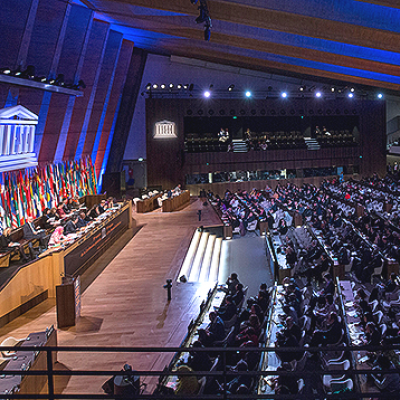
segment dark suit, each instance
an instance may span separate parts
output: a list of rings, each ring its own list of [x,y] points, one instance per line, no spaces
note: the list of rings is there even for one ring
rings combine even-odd
[[[37,231],[30,222],[26,222],[26,223],[27,224],[23,225],[23,229],[24,239],[28,240],[37,239],[38,239],[41,246],[45,248],[47,247],[48,237],[47,235],[46,237],[46,232],[43,230],[39,230]]]

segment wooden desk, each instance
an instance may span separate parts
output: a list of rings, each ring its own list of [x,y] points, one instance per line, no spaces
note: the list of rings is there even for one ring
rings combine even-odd
[[[17,350],[14,357],[8,363],[3,370],[15,371],[28,369],[31,371],[39,370],[47,370],[47,353],[42,351],[32,352],[34,351],[23,351],[23,347],[30,346],[40,347],[47,346],[57,346],[57,332],[53,327],[49,330],[44,332],[31,333],[28,337]],[[47,375],[3,375],[0,379],[0,393],[5,394],[5,393],[28,394],[40,394],[47,382]],[[53,366],[57,360],[57,353],[53,352],[52,362]]]
[[[136,212],[139,213],[144,213],[152,211],[158,208],[159,207],[158,202],[158,198],[162,197],[161,193],[146,199],[138,201],[137,200],[136,207]]]
[[[180,195],[169,199],[164,200],[162,204],[162,211],[165,212],[172,212],[176,210],[189,204],[190,200],[190,191],[186,190],[182,191]]]

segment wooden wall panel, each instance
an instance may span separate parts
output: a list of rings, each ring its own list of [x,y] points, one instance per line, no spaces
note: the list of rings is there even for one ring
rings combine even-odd
[[[28,18],[32,0],[14,0],[12,1],[3,1],[1,5],[0,32],[0,50],[1,58],[0,56],[1,63],[0,68],[8,67],[14,69],[18,67],[18,54],[24,34],[26,25]],[[18,14],[18,18],[14,17]]]
[[[68,8],[68,3],[59,1],[39,0],[39,3],[26,62],[26,65],[34,65],[36,69],[36,74],[47,76],[54,71],[51,71],[54,64],[54,59],[61,31],[64,23],[64,19]]]
[[[108,106],[106,112],[100,141],[95,162],[95,166],[97,177],[103,165],[103,162],[109,139],[112,134],[113,124],[115,120],[116,114],[118,112],[117,107],[119,103],[127,73],[133,50],[133,42],[123,40],[114,79],[113,85]]]
[[[69,128],[67,139],[64,152],[64,160],[73,159],[75,156],[80,136],[83,133],[87,130],[87,126],[91,113],[98,80],[100,73],[101,66],[104,54],[103,49],[108,36],[109,24],[95,19],[92,24],[88,43],[81,75],[86,85],[83,96],[76,99]],[[83,139],[82,148],[84,142]]]
[[[113,72],[118,58],[123,36],[121,33],[111,30],[108,36],[102,66],[94,100],[93,107],[87,131],[83,151],[83,155],[91,155],[101,119],[107,108],[108,102],[107,96],[114,79]]]

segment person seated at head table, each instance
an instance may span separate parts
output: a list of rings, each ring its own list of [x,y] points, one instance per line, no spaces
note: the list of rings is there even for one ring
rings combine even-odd
[[[47,208],[43,210],[43,212],[44,222],[42,228],[47,229],[49,229],[59,224],[58,223],[59,218],[57,214],[57,208],[53,208],[49,209]]]
[[[77,229],[80,229],[86,226],[91,219],[91,218],[86,215],[85,211],[80,211],[78,216],[76,219],[75,225]]]
[[[20,258],[23,262],[27,262],[28,258],[25,253],[22,246],[19,243],[11,241],[10,235],[12,231],[11,228],[4,228],[3,233],[0,237],[0,252],[7,252],[14,248],[18,247],[18,251],[20,256]],[[31,258],[33,259],[35,258],[33,254],[31,254]],[[30,250],[31,252],[31,247]]]
[[[96,210],[97,214],[100,215],[106,211],[107,207],[107,205],[106,200],[101,200],[100,204],[97,205]]]
[[[76,233],[77,228],[76,225],[77,220],[78,222],[78,217],[74,217],[66,221],[66,222],[64,226],[64,235],[66,235]]]
[[[60,244],[61,240],[64,239],[64,227],[60,226],[55,229],[50,238],[49,241],[48,245],[51,246],[55,246],[59,244]]]
[[[63,218],[68,214],[65,211],[64,207],[64,203],[63,202],[59,202],[57,205],[57,211],[56,211],[59,218]]]
[[[68,199],[67,197],[62,200],[63,204],[63,209],[66,214],[69,214],[72,210],[69,205],[69,197]]]
[[[46,235],[46,231],[43,229],[39,229],[35,228],[34,223],[34,218],[30,217],[26,218],[26,222],[23,226],[23,234],[24,239],[29,240],[34,239],[38,239],[40,244],[43,248],[47,247],[48,236]]]
[[[109,197],[107,200],[107,209],[110,209],[114,207],[115,206],[115,202],[113,197]]]
[[[72,198],[69,198],[66,203],[69,210],[72,211],[73,211],[79,208],[80,204],[79,203],[76,199]]]
[[[400,392],[400,377],[398,372],[393,364],[387,357],[383,355],[379,355],[373,368],[373,370],[377,373],[373,373],[372,376],[374,383],[381,391],[386,392]],[[379,370],[394,371],[393,373],[379,374]]]

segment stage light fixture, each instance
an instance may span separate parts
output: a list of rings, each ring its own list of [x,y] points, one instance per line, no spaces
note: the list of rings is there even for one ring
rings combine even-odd
[[[151,88],[151,83],[148,83],[146,86],[146,90],[150,90]]]
[[[174,87],[174,84],[170,83],[169,87],[172,88]]]
[[[153,89],[157,89],[158,87],[158,85],[157,84],[153,84],[152,88],[153,86]]]
[[[232,91],[234,89],[235,85],[233,84],[232,84],[228,87],[228,91]]]
[[[350,90],[352,93],[356,90],[355,89],[354,87],[351,87]]]
[[[316,97],[318,98],[322,97],[322,93],[319,91],[318,90],[315,94]]]
[[[177,87],[177,89],[181,89],[182,88],[182,84],[178,84]]]
[[[16,76],[17,77],[21,75],[22,74],[21,67],[18,67],[18,69],[14,71],[13,71],[12,75]]]
[[[183,85],[184,90],[185,89],[188,89],[189,85],[187,84]],[[178,86],[179,86],[179,85],[178,84]]]
[[[306,87],[307,86],[303,85],[299,87],[299,91],[301,91],[302,92],[306,90]]]
[[[207,90],[207,92],[206,90],[203,94],[204,97],[209,98],[211,96],[211,92]]]
[[[21,77],[29,79],[33,79],[35,76],[35,67],[32,65],[28,65],[25,71],[21,73]]]
[[[165,84],[161,84],[160,88],[161,86],[161,89],[165,89],[166,85]]]
[[[245,96],[249,98],[250,96],[251,98],[252,93],[250,91],[246,91],[245,94]]]
[[[348,93],[348,97],[351,98],[355,97],[354,96],[354,94],[352,93]]]
[[[383,94],[382,93],[378,93],[377,95],[378,99],[382,99],[383,98]]]
[[[50,85],[54,85],[56,80],[53,78],[52,78],[48,80],[48,82]]]
[[[10,68],[3,68],[2,70],[1,68],[1,73],[7,75],[9,75],[11,72]]]
[[[64,86],[65,84],[65,79],[63,74],[58,74],[55,81],[55,84],[59,86]]]
[[[281,95],[282,98],[287,98],[287,93],[286,92],[282,92]]]
[[[39,77],[35,77],[34,80],[42,83],[45,83],[47,80],[45,76],[41,76]]]
[[[332,85],[331,90],[332,93],[335,92],[335,86],[334,88]]]

